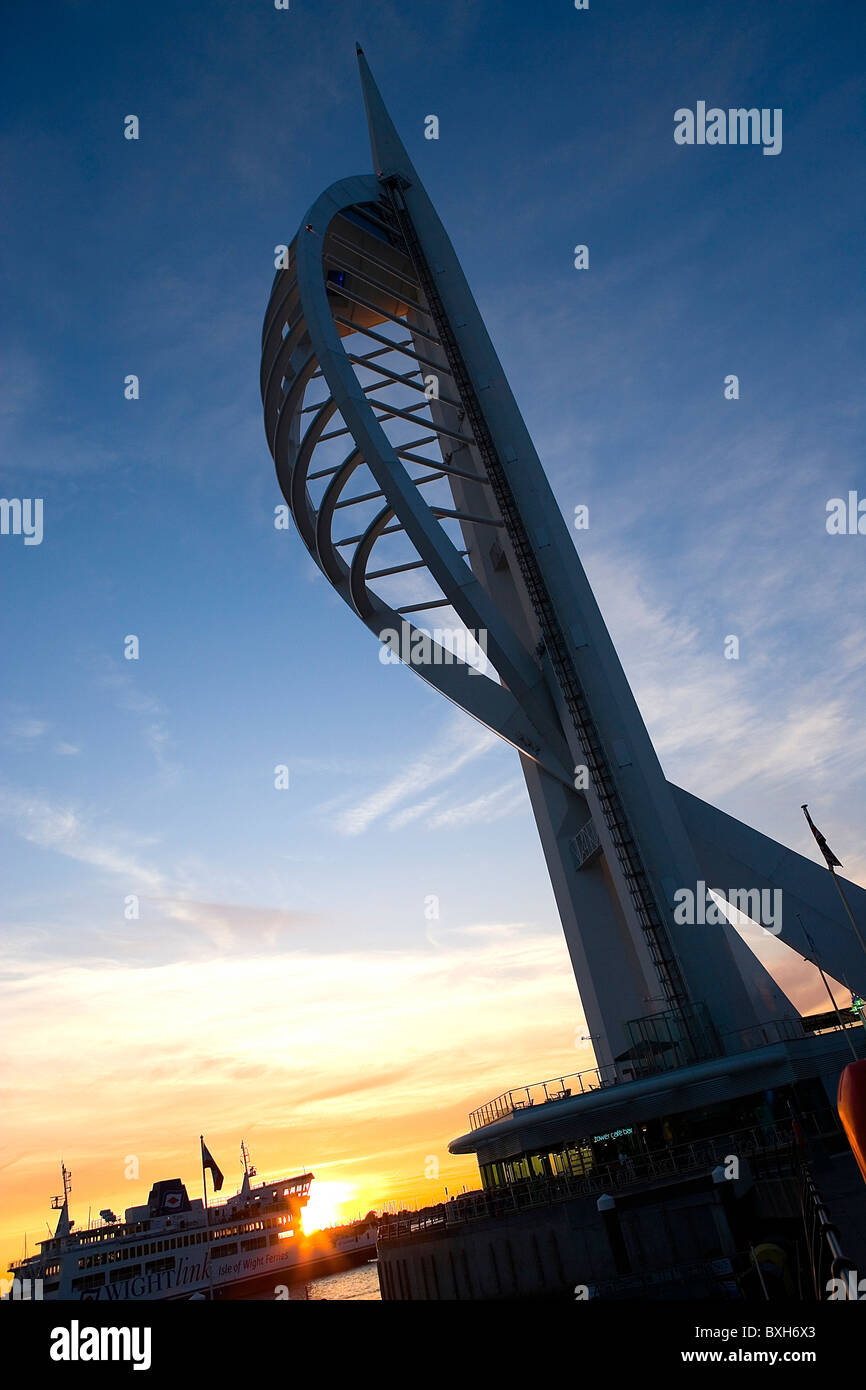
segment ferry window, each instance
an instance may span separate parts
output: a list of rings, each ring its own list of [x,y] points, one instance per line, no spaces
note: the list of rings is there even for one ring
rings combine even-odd
[[[148,1262],[145,1267],[146,1273],[158,1273],[175,1268],[175,1261],[174,1257],[170,1257],[162,1259]]]
[[[262,1248],[267,1244],[265,1237],[254,1237],[250,1239],[241,1241],[241,1250],[252,1250]]]

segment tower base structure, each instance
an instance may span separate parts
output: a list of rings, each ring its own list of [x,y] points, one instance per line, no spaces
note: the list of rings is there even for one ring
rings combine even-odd
[[[849,1189],[863,1202],[852,1172],[854,1164],[833,1106],[838,1078],[854,1051],[864,1055],[861,1025],[811,1035],[778,1025],[749,1051],[635,1079],[605,1082],[596,1072],[563,1077],[507,1093],[472,1114],[470,1132],[451,1142],[452,1154],[476,1153],[483,1187],[440,1206],[392,1220],[380,1231],[379,1272],[383,1299],[795,1299],[821,1297],[809,1283],[814,1265],[803,1208],[803,1178],[814,1171],[833,1215],[835,1194],[842,1203]],[[846,1253],[861,1269],[866,1255],[866,1231],[846,1224],[841,1234]]]

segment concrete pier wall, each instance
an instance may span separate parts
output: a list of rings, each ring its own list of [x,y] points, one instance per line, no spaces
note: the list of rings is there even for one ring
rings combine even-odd
[[[666,1264],[683,1264],[721,1258],[733,1250],[730,1228],[717,1192],[708,1176],[676,1190],[643,1191],[618,1201],[616,1210],[622,1241],[618,1252],[593,1198],[570,1200],[462,1224],[439,1224],[385,1241],[379,1246],[379,1275],[383,1300],[453,1300],[545,1298],[575,1298],[575,1286],[607,1281],[625,1273],[643,1274],[658,1265],[658,1252],[664,1251]]]

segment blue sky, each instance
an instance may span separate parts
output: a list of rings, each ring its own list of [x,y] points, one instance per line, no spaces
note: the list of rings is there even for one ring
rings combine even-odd
[[[4,678],[0,708],[0,868],[9,971],[5,988],[15,1046],[37,1059],[9,1083],[12,1131],[2,1162],[31,1170],[65,1144],[105,1163],[132,1141],[173,1156],[200,1127],[260,1123],[241,1083],[214,1096],[197,1072],[112,1128],[102,1060],[117,1038],[90,998],[142,996],[136,1051],[145,1078],[148,1036],[175,1055],[200,1019],[211,1057],[261,1001],[263,1037],[278,1017],[284,1072],[260,1083],[296,1115],[312,1162],[325,1119],[298,1079],[316,1059],[318,1095],[353,1053],[348,1041],[376,1033],[358,995],[388,981],[423,981],[425,1007],[362,1055],[371,1073],[395,1049],[436,1068],[424,1104],[447,1108],[439,1139],[464,1127],[458,1117],[493,1090],[592,1060],[574,1044],[582,1018],[516,759],[405,670],[381,666],[375,642],[319,578],[295,533],[273,530],[278,493],[261,423],[257,356],[276,243],[289,242],[309,205],[331,181],[371,168],[353,46],[361,40],[395,121],[455,244],[564,512],[591,508],[580,551],[669,777],[796,848],[812,853],[799,807],[806,798],[850,876],[866,880],[863,580],[866,537],[826,535],[826,500],[866,486],[863,465],[863,22],[853,9],[788,4],[520,4],[293,3],[282,13],[262,1],[241,6],[58,4],[9,15],[4,69],[2,283],[5,328],[0,355],[1,495],[44,498],[44,543],[0,536]],[[783,152],[674,145],[673,112],[696,104],[783,108]],[[48,1002],[78,1019],[66,1061],[37,1046]],[[318,1000],[319,1033],[291,1032],[298,990]],[[214,1005],[234,975],[254,982],[216,1027]],[[466,1010],[446,1007],[457,980],[482,982]],[[275,1156],[287,1121],[270,1112],[261,1122]],[[125,374],[141,377],[141,400],[124,401]],[[291,789],[273,790],[275,764],[290,766]],[[127,113],[141,118],[139,142],[122,139]],[[141,919],[124,921],[124,897],[141,896]],[[590,270],[572,268],[576,243],[590,246]],[[723,659],[724,637],[740,636],[740,661]],[[128,633],[141,639],[140,661],[122,659]],[[740,400],[723,399],[724,376],[739,375]],[[440,922],[424,920],[426,895],[440,896]],[[422,138],[427,114],[440,116],[440,140]]]

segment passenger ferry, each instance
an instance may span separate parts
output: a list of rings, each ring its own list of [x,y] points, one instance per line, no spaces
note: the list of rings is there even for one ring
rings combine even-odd
[[[62,1166],[63,1195],[52,1199],[52,1208],[60,1212],[53,1237],[39,1243],[41,1252],[10,1264],[11,1287],[3,1297],[15,1299],[148,1301],[190,1299],[237,1299],[256,1295],[289,1298],[292,1285],[375,1257],[378,1223],[371,1217],[346,1226],[304,1235],[300,1214],[308,1201],[313,1174],[308,1172],[272,1181],[252,1183],[257,1174],[242,1143],[243,1181],[237,1194],[218,1204],[206,1204],[206,1198],[191,1198],[179,1177],[155,1182],[145,1205],[126,1208],[122,1222],[109,1208],[100,1212],[100,1223],[75,1232],[70,1212],[71,1174]],[[222,1176],[208,1153],[208,1164],[217,1178],[215,1189],[222,1187]]]

